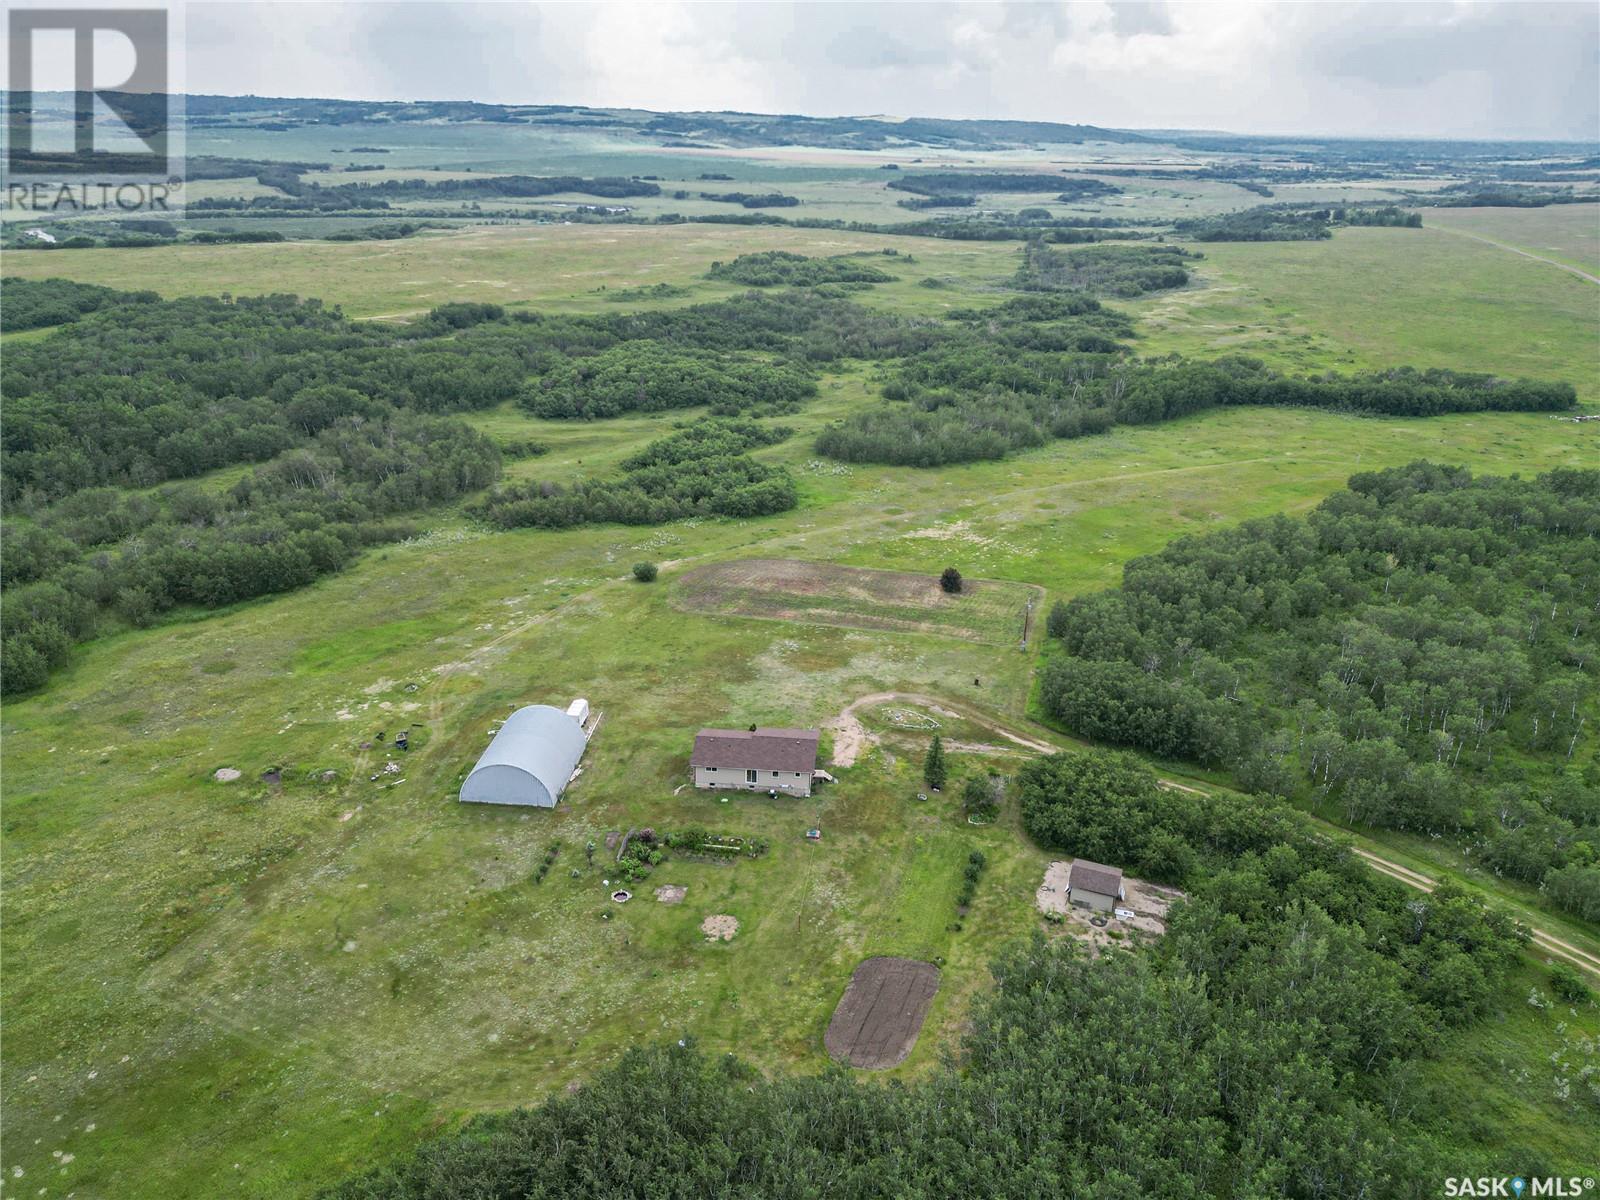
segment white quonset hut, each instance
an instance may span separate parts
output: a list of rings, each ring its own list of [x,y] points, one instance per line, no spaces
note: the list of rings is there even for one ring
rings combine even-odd
[[[580,760],[588,740],[580,723],[565,711],[548,705],[531,705],[510,714],[462,785],[459,800],[463,802],[554,808]]]

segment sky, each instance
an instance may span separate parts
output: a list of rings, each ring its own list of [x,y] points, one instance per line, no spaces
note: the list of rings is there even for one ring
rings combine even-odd
[[[1067,3],[444,3],[428,0],[370,3],[189,1],[186,7],[187,89],[192,93],[368,99],[468,99],[494,103],[566,103],[671,110],[1036,119],[1137,129],[1190,129],[1380,137],[1600,138],[1600,3],[1578,3],[1171,3],[1161,0]]]

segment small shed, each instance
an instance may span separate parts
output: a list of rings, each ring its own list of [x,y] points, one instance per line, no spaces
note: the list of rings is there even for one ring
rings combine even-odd
[[[1077,858],[1071,865],[1068,882],[1068,899],[1071,904],[1102,912],[1111,912],[1117,903],[1125,899],[1121,869]]]
[[[531,705],[510,714],[463,783],[459,798],[461,802],[553,808],[577,767],[588,740],[576,719],[559,709],[548,705]]]

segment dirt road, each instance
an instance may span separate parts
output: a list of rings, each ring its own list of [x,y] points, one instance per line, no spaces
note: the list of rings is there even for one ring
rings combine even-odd
[[[1460,229],[1435,225],[1430,228],[1440,229],[1446,232],[1471,239],[1533,260],[1556,268],[1600,286],[1600,277],[1588,273],[1578,268],[1487,237]]]
[[[864,695],[851,702],[836,716],[825,722],[825,727],[834,733],[832,765],[843,768],[853,765],[864,751],[877,740],[864,727],[856,714],[863,708],[878,704],[900,701],[921,705],[939,713],[967,720],[990,730],[1006,740],[1024,748],[1045,754],[1056,753],[1061,747],[1018,733],[966,707],[922,694],[898,692],[881,692]]]
[[[1529,926],[1532,943],[1540,949],[1555,957],[1561,958],[1600,977],[1600,958],[1544,931]],[[1376,870],[1421,891],[1430,892],[1437,886],[1437,881],[1431,877],[1386,859],[1359,847],[1351,846],[1352,851]]]

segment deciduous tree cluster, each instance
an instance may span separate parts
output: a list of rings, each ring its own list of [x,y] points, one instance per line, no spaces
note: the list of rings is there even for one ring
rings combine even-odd
[[[1466,471],[1420,464],[1356,477],[1305,519],[1277,517],[1174,543],[1159,554],[1129,563],[1121,589],[1061,604],[1047,621],[1061,648],[1042,673],[1044,707],[1076,733],[1169,757],[1231,767],[1248,786],[1289,794],[1307,793],[1348,821],[1452,837],[1495,871],[1543,888],[1554,902],[1591,920],[1600,914],[1600,774],[1593,764],[1600,624],[1600,472],[1560,470],[1532,479],[1472,478]]]

